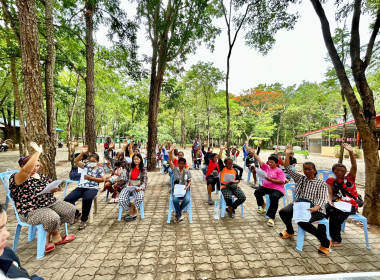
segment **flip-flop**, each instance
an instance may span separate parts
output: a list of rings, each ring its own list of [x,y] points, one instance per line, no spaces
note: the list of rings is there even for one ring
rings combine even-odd
[[[327,256],[330,254],[330,250],[332,245],[332,243],[333,242],[329,241],[329,246],[328,248],[321,246],[319,247],[318,252],[320,255]]]
[[[50,246],[46,248],[45,249],[45,253],[48,253],[54,250],[55,249],[55,245],[51,245],[53,246]]]
[[[60,242],[54,244],[58,245],[65,244],[70,242],[75,239],[76,236],[74,235],[65,235]]]
[[[274,225],[274,220],[270,218],[267,223],[268,226],[273,227]]]
[[[295,236],[295,234],[289,234],[285,231],[284,231],[279,234],[280,236],[280,238],[285,239]]]

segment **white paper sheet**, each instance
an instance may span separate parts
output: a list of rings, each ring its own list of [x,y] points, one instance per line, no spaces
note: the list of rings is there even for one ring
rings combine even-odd
[[[352,206],[350,203],[340,201],[338,202],[334,202],[334,207],[344,212],[351,212]]]
[[[233,182],[235,178],[235,175],[231,174],[225,174],[223,180],[225,182]]]
[[[267,178],[267,173],[263,170],[259,168],[256,168],[256,173],[259,179],[265,180],[266,176]]]
[[[293,218],[292,218],[296,223],[299,222],[309,222],[309,221],[311,217],[311,212],[308,210],[306,209],[310,209],[310,202],[295,202],[293,208]]]
[[[87,175],[87,168],[83,169],[78,167],[78,173],[82,174],[81,175],[80,181],[79,183],[80,185],[88,182],[88,180],[86,180],[85,181],[84,176]]]
[[[57,188],[62,182],[64,180],[56,180],[52,182],[45,187],[45,189],[38,194],[36,195],[41,195],[46,193],[50,193],[53,189]]]
[[[186,189],[185,191],[186,186],[185,185],[175,184],[174,187],[174,193],[173,193],[175,197],[184,197],[186,193]]]

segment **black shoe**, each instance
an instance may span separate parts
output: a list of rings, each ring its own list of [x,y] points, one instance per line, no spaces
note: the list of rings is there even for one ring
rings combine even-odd
[[[137,219],[137,216],[131,216],[127,214],[125,217],[125,219],[128,223],[128,221],[132,221]]]

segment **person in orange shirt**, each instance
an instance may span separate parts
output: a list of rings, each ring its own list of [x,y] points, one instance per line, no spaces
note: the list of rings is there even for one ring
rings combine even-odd
[[[237,173],[233,166],[233,158],[226,158],[224,161],[225,166],[220,174],[221,178],[221,191],[228,207],[227,206],[226,210],[231,218],[234,218],[235,214],[235,209],[245,201],[246,197],[244,193],[238,185],[240,181],[237,178]],[[232,203],[232,197],[234,194],[237,199]]]

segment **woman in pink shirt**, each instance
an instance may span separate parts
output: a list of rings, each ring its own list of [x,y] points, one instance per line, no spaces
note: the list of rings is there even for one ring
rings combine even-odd
[[[281,169],[277,167],[278,159],[277,155],[273,155],[269,156],[267,164],[261,161],[260,157],[256,154],[254,149],[252,149],[254,154],[255,159],[259,162],[261,169],[266,172],[267,175],[263,184],[259,186],[254,193],[257,201],[258,209],[259,214],[265,213],[265,205],[264,201],[263,196],[267,194],[269,195],[270,202],[270,206],[266,214],[269,218],[267,225],[273,228],[275,216],[278,208],[278,202],[281,197],[283,197],[285,192],[284,188],[285,180],[286,180],[285,173]]]

